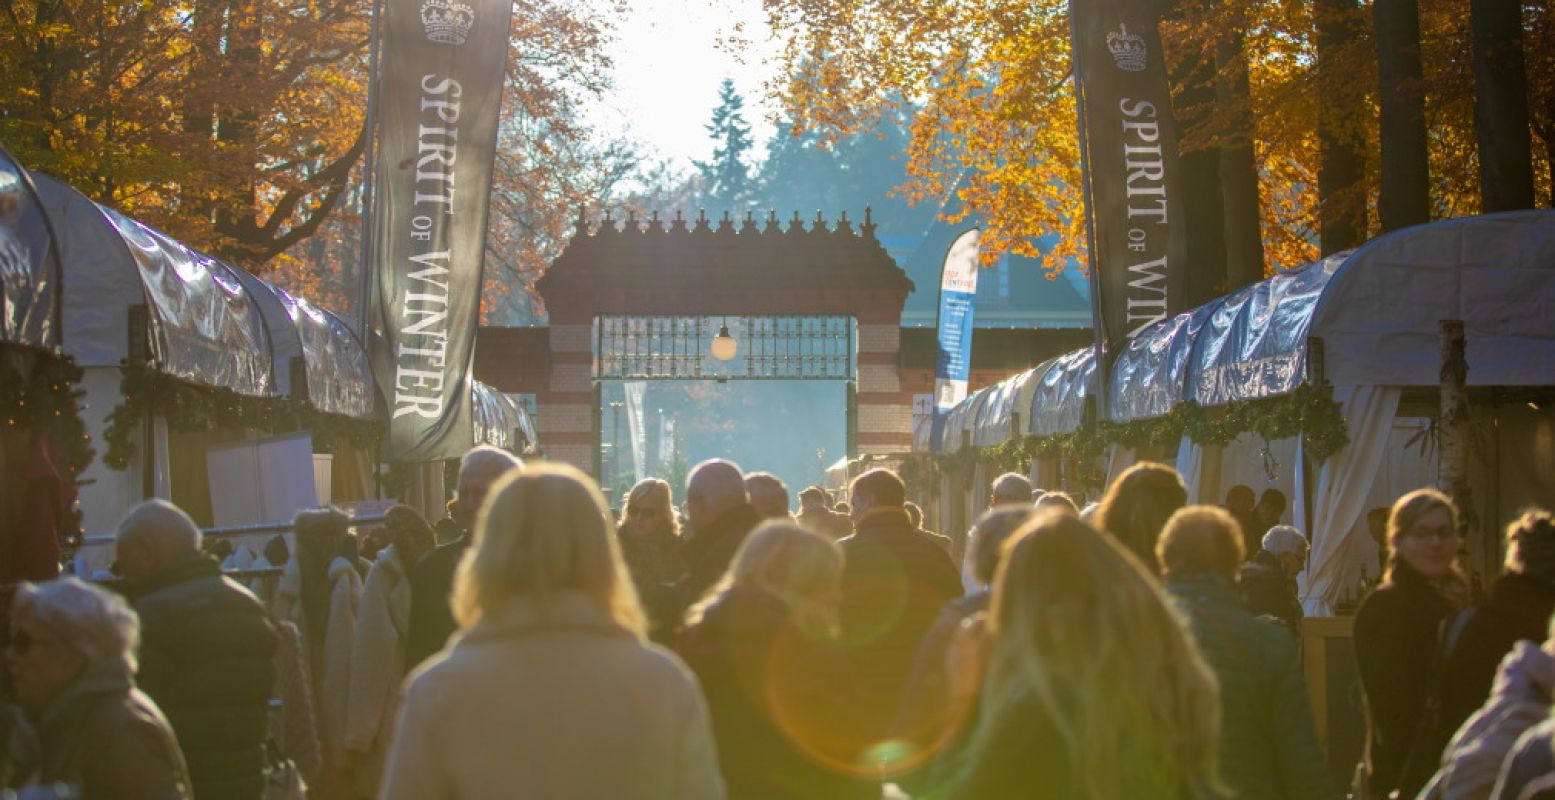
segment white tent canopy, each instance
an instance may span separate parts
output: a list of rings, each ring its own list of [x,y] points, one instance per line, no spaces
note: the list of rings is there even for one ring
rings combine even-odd
[[[54,351],[58,345],[59,333],[56,304],[59,288],[58,263],[46,217],[27,185],[28,173],[5,153],[0,150],[0,343],[8,343]]]
[[[128,314],[131,306],[146,305],[150,316],[152,364],[162,373],[196,384],[224,388],[249,396],[276,396],[277,388],[271,354],[269,332],[253,295],[245,288],[232,267],[188,248],[162,233],[92,201],[67,185],[38,174],[35,179],[42,201],[56,231],[67,274],[63,306],[65,350],[82,367],[116,367],[129,356]]]
[[[301,358],[307,399],[318,411],[365,420],[374,419],[376,394],[368,354],[358,338],[344,321],[334,314],[263,280],[244,270],[236,270],[236,274],[256,300],[271,334],[273,364],[279,393],[284,396],[298,396],[298,387],[292,387],[293,361]]]
[[[1330,383],[1349,427],[1351,444],[1323,464],[1314,486],[1302,486],[1299,454],[1277,455],[1287,444],[1238,445],[1225,453],[1279,465],[1280,485],[1291,488],[1296,523],[1313,534],[1312,562],[1302,584],[1309,611],[1327,610],[1352,578],[1366,511],[1379,501],[1373,487],[1400,483],[1388,469],[1416,478],[1426,473],[1416,461],[1389,456],[1403,427],[1418,424],[1397,418],[1402,389],[1439,384],[1442,320],[1461,320],[1465,325],[1470,386],[1555,387],[1555,281],[1555,211],[1536,210],[1446,220],[1391,233],[1356,249],[1286,271],[1146,329],[1115,360],[1109,383],[1109,418],[1118,423],[1163,416],[1185,401],[1207,407],[1290,394],[1317,376]],[[1040,367],[1025,432],[1039,436],[1073,432],[1081,425],[1095,362],[1091,348],[1081,348]],[[1200,498],[1216,496],[1221,486],[1200,486],[1206,456],[1196,444],[1184,441],[1178,464]],[[952,412],[952,419],[974,417],[992,392],[984,388]],[[1218,464],[1214,470],[1224,476],[1247,473],[1247,464]],[[1314,376],[1312,342],[1322,341],[1322,375]]]

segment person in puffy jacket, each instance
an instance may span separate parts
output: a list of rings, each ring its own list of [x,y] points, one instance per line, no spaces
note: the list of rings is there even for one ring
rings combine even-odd
[[[1524,641],[1517,642],[1501,663],[1489,699],[1459,729],[1445,750],[1439,770],[1421,796],[1430,800],[1483,800],[1490,797],[1503,765],[1517,741],[1525,732],[1549,718],[1552,700],[1555,696],[1555,640],[1547,640],[1543,647]]]
[[[274,687],[277,632],[263,604],[245,587],[223,576],[215,558],[201,550],[201,533],[187,514],[164,500],[149,500],[133,508],[122,521],[116,534],[116,558],[126,580],[123,589],[139,615],[141,627],[139,685],[166,714],[179,740],[198,797],[256,800],[263,795],[269,700]]]
[[[1176,512],[1166,524],[1156,548],[1165,572],[1165,590],[1187,619],[1196,642],[1216,674],[1220,685],[1222,775],[1233,796],[1242,800],[1333,800],[1338,797],[1315,728],[1294,637],[1278,623],[1256,618],[1243,607],[1233,582],[1243,555],[1243,538],[1234,517],[1222,509],[1210,506],[1190,506]]]

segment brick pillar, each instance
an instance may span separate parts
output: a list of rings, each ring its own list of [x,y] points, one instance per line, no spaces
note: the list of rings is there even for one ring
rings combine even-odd
[[[551,372],[547,391],[537,396],[538,416],[536,423],[541,444],[549,459],[571,464],[592,474],[594,465],[594,451],[597,446],[597,433],[594,429],[594,408],[592,334],[592,322],[559,324],[554,319],[549,329],[549,341],[551,352]]]
[[[878,319],[860,318],[858,326],[857,438],[860,454],[883,456],[908,453],[911,449],[911,394],[903,390],[900,372],[900,327],[899,312]]]

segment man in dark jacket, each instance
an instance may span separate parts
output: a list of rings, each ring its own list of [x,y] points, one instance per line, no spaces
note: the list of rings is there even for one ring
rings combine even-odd
[[[201,534],[191,519],[178,508],[162,500],[150,500],[133,508],[120,524],[116,538],[116,558],[126,580],[125,591],[141,620],[141,640],[138,683],[166,715],[184,753],[196,798],[259,799],[265,790],[264,745],[268,730],[268,705],[275,678],[276,631],[263,605],[249,590],[222,575],[217,561],[201,551]]]
[[[480,446],[471,450],[461,459],[457,487],[457,497],[449,506],[452,517],[462,530],[461,538],[436,548],[422,558],[411,571],[411,610],[406,641],[406,669],[407,673],[441,650],[456,629],[449,603],[455,572],[471,540],[471,533],[478,511],[492,485],[509,471],[522,469],[521,462],[509,452],[490,446]]]
[[[842,586],[841,622],[844,640],[853,647],[852,658],[856,686],[855,715],[863,737],[861,753],[882,743],[889,738],[917,652],[943,606],[963,593],[959,572],[941,545],[912,525],[904,507],[905,487],[898,475],[878,467],[858,476],[851,485],[852,512],[856,533],[840,541],[846,557]]]
[[[1518,640],[1542,642],[1548,634],[1550,618],[1555,608],[1555,519],[1548,511],[1536,510],[1527,512],[1507,528],[1508,545],[1504,573],[1492,583],[1485,599],[1469,615],[1444,666],[1441,728],[1437,736],[1450,736],[1488,698],[1498,665]]]
[[[1306,538],[1295,527],[1279,525],[1272,528],[1262,537],[1261,547],[1253,558],[1241,566],[1238,584],[1245,608],[1255,616],[1267,615],[1277,618],[1299,639],[1301,621],[1304,615],[1299,599],[1296,578],[1305,567],[1308,545]]]
[[[1195,641],[1219,680],[1221,696],[1221,770],[1232,796],[1244,800],[1334,800],[1339,796],[1332,783],[1325,755],[1318,742],[1294,638],[1276,624],[1253,617],[1242,608],[1232,582],[1243,555],[1241,538],[1234,519],[1224,509],[1197,505],[1177,511],[1168,522],[1157,543],[1158,562],[1163,565],[1167,593],[1187,619]]]
[[[690,573],[665,594],[664,602],[674,604],[663,618],[679,620],[686,608],[699,600],[720,581],[749,532],[762,521],[761,513],[751,504],[741,469],[731,462],[715,459],[699,463],[687,476],[686,507],[690,532],[681,549]]]

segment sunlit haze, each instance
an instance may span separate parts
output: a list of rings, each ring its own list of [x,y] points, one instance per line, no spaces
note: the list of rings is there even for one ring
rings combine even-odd
[[[692,160],[708,158],[711,146],[705,127],[717,102],[718,85],[726,77],[732,78],[746,102],[746,116],[758,148],[769,138],[772,126],[768,118],[777,107],[765,101],[763,82],[773,75],[777,45],[772,41],[759,2],[732,0],[669,0],[657,3],[632,5],[618,28],[618,40],[613,48],[615,90],[602,104],[591,107],[590,114],[605,132],[624,134],[642,143],[650,160],[668,159],[681,169],[690,169]],[[721,44],[734,39],[746,41],[738,57]]]

